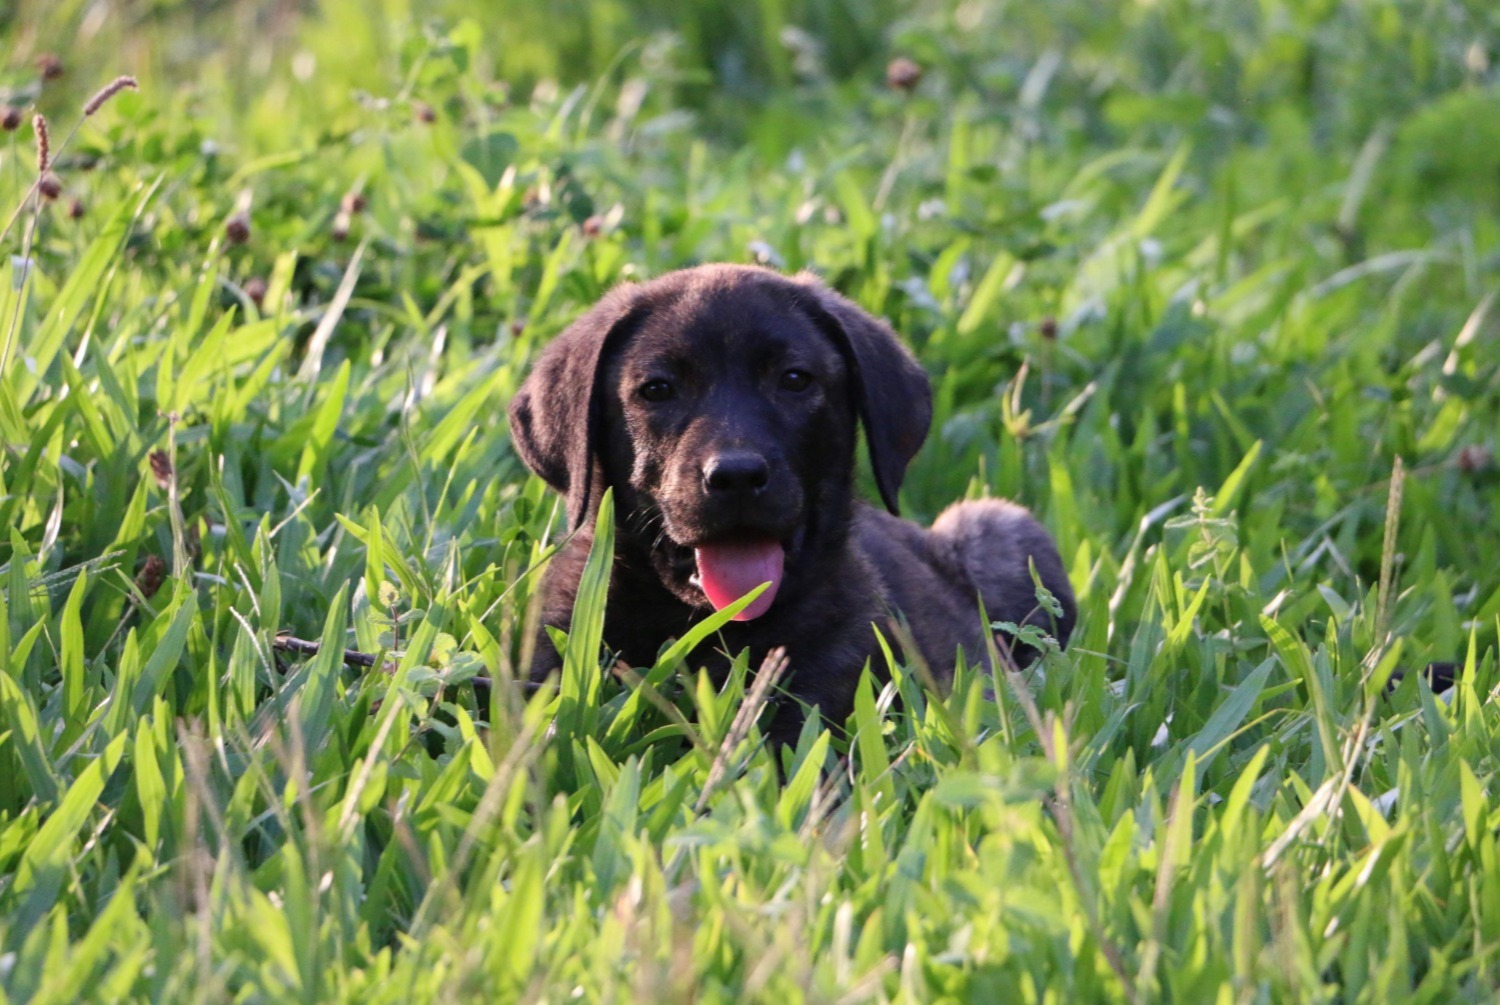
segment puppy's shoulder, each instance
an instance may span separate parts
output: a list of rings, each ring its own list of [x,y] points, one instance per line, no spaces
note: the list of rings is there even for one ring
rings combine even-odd
[[[868,505],[857,504],[851,531],[851,545],[882,582],[882,594],[896,606],[908,606],[926,590],[935,588],[944,594],[955,586],[966,590],[966,575],[962,564],[954,561],[953,549],[947,541],[935,538],[929,531],[915,523]]]
[[[858,548],[867,554],[878,553],[893,548],[922,553],[927,550],[927,532],[914,522],[891,514],[885,510],[863,502],[858,502],[854,505],[851,526],[851,539]]]

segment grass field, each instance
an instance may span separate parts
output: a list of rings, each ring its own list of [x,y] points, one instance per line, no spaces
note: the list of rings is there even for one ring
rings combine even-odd
[[[1490,0],[999,0],[491,3],[20,0],[0,16],[0,97],[20,124],[0,136],[0,207],[6,218],[0,288],[0,1000],[202,1002],[1491,1002],[1500,995],[1500,464],[1500,8]],[[934,378],[938,420],[902,491],[906,515],[928,519],[954,498],[999,493],[1029,504],[1056,534],[1082,607],[1072,647],[1000,682],[963,667],[950,697],[928,697],[904,669],[862,691],[847,740],[808,730],[779,785],[771,752],[735,725],[750,671],[717,692],[671,651],[627,681],[599,672],[598,621],[578,620],[562,693],[514,687],[538,568],[560,533],[555,501],[511,452],[503,409],[540,347],[614,282],[713,259],[812,269],[905,334]],[[53,200],[36,195],[35,112],[50,123]],[[1438,696],[1409,672],[1431,660],[1458,660],[1458,683]],[[278,632],[333,643],[312,659],[272,650]],[[83,118],[89,96],[127,72],[140,81]],[[896,55],[921,65],[912,87],[885,81]],[[379,655],[383,667],[344,666],[337,646]]]

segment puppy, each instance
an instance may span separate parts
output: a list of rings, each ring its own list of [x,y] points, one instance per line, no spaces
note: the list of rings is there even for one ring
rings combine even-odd
[[[959,647],[971,659],[986,651],[979,601],[990,619],[1042,626],[1064,645],[1075,623],[1075,599],[1050,535],[1023,507],[998,499],[952,505],[927,531],[894,515],[903,474],[928,433],[932,410],[929,379],[891,329],[809,275],[788,278],[761,268],[720,264],[697,267],[614,289],[548,346],[509,407],[513,441],[522,460],[565,498],[573,537],[551,562],[542,584],[543,624],[567,629],[601,492],[612,487],[617,507],[617,545],[604,629],[605,643],[631,665],[650,665],[666,641],[765,582],[769,587],[690,660],[722,675],[732,655],[749,648],[753,666],[775,645],[786,647],[791,667],[785,689],[801,703],[783,702],[769,729],[773,740],[793,743],[801,727],[803,703],[837,726],[848,716],[863,665],[884,666],[875,631],[899,616],[940,684],[948,683]],[[857,437],[861,427],[886,513],[854,499]],[[560,657],[543,630],[530,674],[539,681],[560,668]],[[1030,567],[1063,606],[1055,620],[1038,606]]]

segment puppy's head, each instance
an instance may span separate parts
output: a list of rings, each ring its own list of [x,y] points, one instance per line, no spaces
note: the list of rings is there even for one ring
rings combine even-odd
[[[928,378],[888,327],[806,274],[792,280],[759,268],[714,265],[672,273],[646,284],[617,287],[548,347],[510,406],[513,439],[523,461],[566,497],[573,526],[587,521],[605,485],[614,486],[621,515],[620,548],[648,560],[667,588],[690,605],[722,607],[764,581],[773,584],[739,618],[756,618],[804,579],[818,576],[818,558],[841,544],[847,531],[857,422],[864,428],[878,490],[893,513],[905,469],[924,439],[932,416]]]

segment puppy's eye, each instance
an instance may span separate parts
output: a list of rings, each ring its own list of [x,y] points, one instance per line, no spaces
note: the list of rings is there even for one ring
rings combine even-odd
[[[675,389],[671,383],[665,380],[655,379],[646,382],[639,387],[637,393],[648,402],[659,403],[671,400],[675,395]]]
[[[787,371],[781,376],[780,383],[781,388],[794,392],[804,391],[811,386],[813,379],[811,375],[805,371],[794,369]]]

